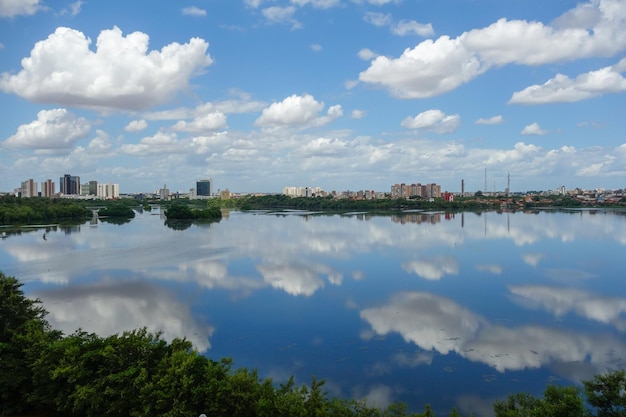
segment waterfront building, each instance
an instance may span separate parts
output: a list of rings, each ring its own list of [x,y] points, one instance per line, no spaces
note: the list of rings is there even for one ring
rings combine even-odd
[[[196,183],[196,193],[195,193],[197,198],[208,197],[210,197],[212,193],[212,180],[210,177],[209,179],[199,180]]]
[[[53,197],[55,193],[55,186],[54,182],[50,179],[46,179],[48,180],[41,182],[41,195],[44,197]]]
[[[23,197],[34,197],[38,196],[37,184],[32,178],[21,183],[20,194]]]
[[[80,176],[73,176],[66,174],[62,177],[60,177],[60,193],[66,195],[78,195],[81,189],[80,182]]]

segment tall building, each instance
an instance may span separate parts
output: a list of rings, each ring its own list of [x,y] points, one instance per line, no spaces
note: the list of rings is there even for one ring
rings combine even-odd
[[[80,186],[80,176],[73,176],[66,174],[62,177],[60,177],[60,193],[67,195],[76,195],[80,194],[81,187]]]
[[[93,181],[89,181],[89,195],[92,195],[96,196],[98,192],[98,183],[99,182],[91,180]]]
[[[32,178],[21,183],[21,196],[24,197],[36,197],[38,194],[37,188],[37,184]]]
[[[48,180],[41,182],[41,195],[44,197],[53,197],[55,193],[55,186],[54,182],[50,179],[46,179]]]
[[[196,183],[196,197],[206,197],[211,196],[212,190],[212,179],[208,179],[202,180],[198,180]]]
[[[105,184],[97,184],[97,190],[96,194],[98,198],[103,199],[115,199],[119,198],[119,184],[114,184],[109,183]]]

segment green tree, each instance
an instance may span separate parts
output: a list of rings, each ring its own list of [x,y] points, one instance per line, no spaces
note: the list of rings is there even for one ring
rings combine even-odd
[[[9,277],[0,272],[0,415],[17,414],[33,408],[28,395],[33,390],[33,377],[30,364],[39,356],[40,352],[50,341],[60,337],[60,332],[53,332],[45,318],[46,312],[38,300],[33,300],[26,297],[21,288],[23,284],[13,277]]]
[[[622,370],[614,370],[601,375],[597,375],[591,380],[583,381],[584,388],[588,403],[596,409],[598,417],[621,417],[626,416],[626,371]]]

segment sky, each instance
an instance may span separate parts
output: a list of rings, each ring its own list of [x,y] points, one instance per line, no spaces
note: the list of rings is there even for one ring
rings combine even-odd
[[[121,193],[152,192],[166,185],[171,191],[188,192],[199,179],[212,178],[214,188],[234,192],[281,192],[285,186],[320,187],[327,191],[364,190],[389,191],[392,183],[438,183],[444,191],[470,191],[505,190],[509,180],[511,192],[565,188],[626,188],[626,0],[437,0],[137,0],[127,1],[0,0],[0,191],[12,191],[28,179],[57,181],[65,174],[80,176],[82,182],[119,183]]]

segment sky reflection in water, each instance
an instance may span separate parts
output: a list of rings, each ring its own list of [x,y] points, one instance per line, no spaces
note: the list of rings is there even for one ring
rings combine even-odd
[[[403,400],[418,410],[428,401],[440,415],[446,415],[454,402],[464,414],[491,415],[491,402],[513,392],[524,391],[539,395],[549,381],[567,385],[607,369],[626,366],[626,291],[623,281],[623,255],[626,244],[626,215],[609,212],[572,211],[566,212],[454,214],[412,213],[403,216],[333,215],[305,215],[301,213],[232,213],[217,224],[192,225],[183,231],[166,228],[160,215],[142,213],[126,225],[99,224],[50,229],[43,240],[41,230],[11,236],[0,243],[1,271],[24,280],[26,293],[42,299],[52,325],[69,333],[79,328],[105,335],[142,327],[163,332],[164,338],[187,337],[198,349],[213,358],[232,357],[236,365],[257,368],[262,376],[282,381],[294,374],[299,383],[309,383],[311,375],[326,379],[330,394],[363,398],[380,405]]]

